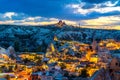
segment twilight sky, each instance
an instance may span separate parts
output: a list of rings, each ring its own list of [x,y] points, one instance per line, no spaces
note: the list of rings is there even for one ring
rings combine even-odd
[[[53,24],[59,21],[59,20],[63,20],[68,24],[76,25],[80,23],[82,27],[99,28],[109,28],[120,29],[120,0],[0,0],[0,24],[7,24],[24,25],[38,25]]]

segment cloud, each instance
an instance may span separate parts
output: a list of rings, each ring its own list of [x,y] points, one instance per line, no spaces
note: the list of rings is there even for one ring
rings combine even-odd
[[[103,4],[110,7],[116,6],[119,2],[119,0],[118,0],[114,2],[108,1]]]
[[[1,13],[10,12],[22,13],[27,14],[27,15],[32,17],[39,16],[45,17],[47,18],[51,18],[62,19],[76,21],[85,19],[89,19],[96,18],[106,15],[107,13],[112,13],[114,12],[113,11],[116,12],[117,15],[116,9],[118,12],[118,9],[114,7],[119,7],[120,0],[119,2],[119,0],[115,1],[117,0],[11,0],[13,1],[7,0],[0,0],[0,11]],[[17,20],[19,19],[19,20],[23,19],[22,14],[21,15],[19,13],[19,16],[22,16],[20,17],[18,17],[14,16],[11,18],[15,17],[13,18]],[[70,8],[66,7],[68,8],[65,7],[72,4],[76,4],[72,6],[74,8],[68,7]],[[113,8],[114,10],[113,10],[112,12],[108,11],[108,9],[112,10],[109,7]],[[94,16],[88,16],[90,15],[94,15],[94,12],[96,15],[97,12],[97,17],[95,14],[95,18]],[[102,9],[104,13],[102,13],[100,12],[102,11],[97,9]],[[111,15],[115,15],[113,14],[108,14]],[[116,6],[117,4],[118,6]],[[106,11],[107,8],[107,12]]]
[[[112,16],[106,17],[102,17],[95,19],[85,20],[81,21],[85,24],[82,25],[82,27],[93,28],[102,29],[100,28],[105,29],[119,29],[120,31],[120,22],[119,24],[120,20],[120,15],[118,16]]]
[[[0,24],[6,24],[21,25],[45,25],[56,24],[59,20],[60,19],[54,18],[49,18],[38,16],[34,16],[34,17],[21,13],[9,12],[5,12],[7,13],[0,13]],[[68,24],[72,25],[76,25],[76,22],[64,19],[63,21],[64,21]]]
[[[8,12],[4,14],[3,17],[6,18],[6,17],[10,19],[12,19],[12,16],[17,16],[17,14],[13,12]]]
[[[10,12],[6,12],[4,13],[0,13],[0,21],[4,21],[13,20],[21,20],[27,17],[28,16],[23,13]]]
[[[6,21],[0,21],[0,24],[14,24],[14,21],[13,20],[10,20]]]
[[[114,18],[119,17],[120,11],[120,0],[11,0],[13,1],[7,0],[0,0],[0,24],[9,24],[26,25],[41,25],[57,23],[59,20],[63,20],[67,23],[75,25],[80,23],[78,22],[81,22],[81,25],[88,27],[92,26],[90,25],[96,26],[98,25],[100,29],[100,24],[102,24],[104,26],[111,24],[111,26],[116,26],[120,25],[118,22],[118,20],[116,21],[115,22]],[[110,19],[112,20],[106,20],[106,19]],[[94,21],[94,23],[90,23],[93,21]],[[104,20],[105,20],[107,21],[101,21]],[[113,16],[112,17],[112,18],[109,17]],[[104,17],[105,19],[103,19]]]
[[[101,3],[108,1],[112,1],[110,0],[82,0],[82,2],[85,2],[93,4],[94,3],[98,4]]]
[[[0,13],[0,18],[3,18],[0,20],[0,24],[6,24],[21,25],[46,25],[55,24],[61,19],[55,18],[48,18],[40,16],[37,16],[33,17],[25,14],[23,15],[23,13],[8,12],[6,13],[14,13],[14,15],[12,14],[10,17],[10,18],[11,19],[5,18],[9,16],[3,17],[2,16],[7,14],[5,13]],[[120,22],[119,24],[120,20],[120,15],[116,15],[118,16],[105,16],[92,19],[87,19],[75,21],[64,19],[63,22],[64,20],[67,24],[72,25],[78,25],[80,22],[81,26],[81,27],[92,28],[97,28],[112,29],[120,29],[119,26],[120,28]],[[22,13],[23,16],[21,16]],[[20,17],[22,18],[19,18]]]
[[[94,12],[103,13],[101,14],[106,13],[117,11],[119,11],[120,13],[120,6],[116,6],[119,1],[117,1],[113,3],[111,1],[107,1],[107,2],[96,4],[89,4],[89,5],[88,7],[88,3],[83,2],[79,4],[70,4],[65,7],[67,8],[71,8],[72,9],[74,14],[79,14],[86,15]],[[90,7],[89,8],[89,6],[90,6]]]

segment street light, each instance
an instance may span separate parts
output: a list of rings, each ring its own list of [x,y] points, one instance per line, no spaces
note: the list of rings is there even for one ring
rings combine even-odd
[[[17,75],[16,78],[15,76],[16,80],[18,79]]]

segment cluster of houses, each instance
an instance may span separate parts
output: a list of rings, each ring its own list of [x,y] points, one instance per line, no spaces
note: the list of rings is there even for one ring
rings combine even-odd
[[[113,48],[113,47],[118,44],[112,43],[111,42],[111,46],[107,47],[105,46],[103,41],[99,43],[94,40],[92,44],[86,44],[73,41],[59,41],[55,35],[54,40],[50,45],[47,50],[46,53],[38,53],[40,54],[32,53],[27,53],[16,55],[13,47],[9,47],[8,49],[0,48],[0,65],[4,65],[11,62],[11,64],[14,63],[14,73],[15,74],[9,75],[9,79],[7,80],[14,80],[12,79],[23,80],[23,79],[30,80],[120,80],[120,59],[118,46],[115,48]],[[20,58],[19,61],[17,61],[18,57]],[[14,56],[15,58],[15,59],[13,58]],[[109,43],[104,43],[107,44]],[[117,50],[118,50],[118,51],[114,51]],[[3,72],[6,73],[8,72]],[[12,58],[11,56],[12,54]]]

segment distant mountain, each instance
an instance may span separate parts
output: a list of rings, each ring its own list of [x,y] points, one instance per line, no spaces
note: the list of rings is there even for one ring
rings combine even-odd
[[[105,39],[111,39],[120,40],[120,31],[118,30],[110,30],[94,29],[82,28],[78,28],[71,26],[67,25],[63,22],[59,21],[61,22],[57,23],[63,27],[60,27],[55,25],[39,26],[23,26],[7,25],[0,25],[0,46],[3,47],[8,48],[6,47],[12,46],[14,47],[16,51],[36,51],[45,52],[48,45],[52,42],[55,35],[56,35],[59,40],[66,40],[70,41],[70,40],[82,42],[87,43],[91,43],[93,39],[96,39],[97,41]]]

